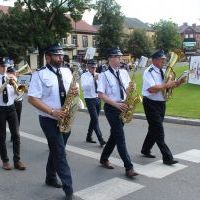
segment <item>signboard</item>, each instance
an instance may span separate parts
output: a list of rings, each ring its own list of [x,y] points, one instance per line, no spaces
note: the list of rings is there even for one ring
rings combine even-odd
[[[138,68],[145,68],[147,64],[148,58],[144,56],[141,56],[141,57],[138,64]]]
[[[189,73],[188,83],[190,83],[200,85],[200,56],[191,56],[190,60]]]
[[[84,59],[87,60],[93,59],[95,55],[96,52],[96,48],[90,47],[88,47],[86,52],[85,57]]]
[[[20,75],[18,78],[17,82],[20,84],[25,85],[28,87],[31,79],[31,75]]]

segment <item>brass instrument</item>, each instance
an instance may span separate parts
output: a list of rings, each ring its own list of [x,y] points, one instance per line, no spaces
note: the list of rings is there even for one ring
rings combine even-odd
[[[29,65],[27,64],[25,64],[25,65],[19,68],[16,72],[17,72],[17,76],[23,75],[28,73],[32,73],[32,71]]]
[[[123,102],[128,106],[127,110],[121,112],[120,116],[123,122],[123,123],[127,123],[132,122],[130,121],[134,118],[133,117],[135,110],[137,104],[142,102],[142,98],[137,91],[133,91],[131,85],[134,84],[134,75],[136,74],[132,73],[131,80],[129,84],[129,86],[127,90],[128,90],[128,93],[125,101]]]
[[[9,84],[12,85],[15,90],[15,91],[17,94],[18,95],[25,94],[23,93],[27,92],[27,89],[25,85],[18,84],[16,80],[12,78],[11,79],[7,79],[9,80]]]
[[[182,51],[178,50],[172,50],[174,51],[170,52],[170,59],[167,65],[167,66],[164,76],[164,80],[166,84],[169,80],[169,79],[173,81],[176,80],[176,74],[173,67],[174,67],[175,64],[178,60],[179,59],[183,57],[184,55]],[[163,91],[163,95],[165,99],[165,100],[169,100],[172,96],[173,90],[173,88],[168,88]]]
[[[64,110],[67,115],[63,118],[59,120],[58,119],[58,124],[60,132],[62,133],[66,133],[70,131],[71,129],[72,124],[74,120],[76,111],[78,110],[79,104],[79,94],[74,94],[72,90],[72,89],[76,84],[78,80],[80,77],[80,73],[77,65],[76,67],[74,67],[73,75],[69,90],[67,95],[62,109]]]

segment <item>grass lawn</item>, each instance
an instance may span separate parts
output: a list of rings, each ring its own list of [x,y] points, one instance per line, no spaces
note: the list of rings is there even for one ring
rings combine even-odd
[[[196,118],[200,119],[200,86],[198,85],[189,84],[185,84],[173,90],[173,95],[171,99],[167,102],[167,106],[166,115],[172,116],[176,116],[188,118]],[[141,91],[142,83],[142,75],[138,73],[136,75],[136,80],[138,91]],[[183,66],[185,67],[176,67],[175,70],[178,78],[180,74],[186,70],[188,70],[188,66]],[[137,109],[136,108],[136,112],[144,112],[143,109],[142,105],[139,105]]]
[[[167,102],[167,106],[166,115],[171,116],[177,116],[187,118],[195,118],[200,119],[200,85],[186,84],[180,87],[173,90],[173,95],[171,99]],[[141,93],[142,83],[142,74],[139,70],[135,75],[135,79],[137,84],[137,89],[139,93]],[[176,67],[175,70],[178,78],[180,74],[186,70],[188,70],[188,66],[183,66],[185,67]],[[141,104],[137,106],[136,111],[136,112],[140,113],[144,112],[142,104]],[[82,90],[81,92],[81,99],[83,99]]]

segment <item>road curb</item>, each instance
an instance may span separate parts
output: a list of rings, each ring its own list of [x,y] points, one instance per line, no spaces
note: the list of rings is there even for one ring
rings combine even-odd
[[[185,125],[200,126],[200,120],[198,119],[183,118],[179,117],[165,116],[164,122],[168,123],[172,123],[177,124]],[[146,119],[145,115],[141,113],[142,114],[138,113],[135,113],[134,116],[135,119],[139,119],[146,120]],[[80,112],[88,112],[87,109],[79,109]],[[104,115],[104,111],[102,109],[100,114],[103,115]]]

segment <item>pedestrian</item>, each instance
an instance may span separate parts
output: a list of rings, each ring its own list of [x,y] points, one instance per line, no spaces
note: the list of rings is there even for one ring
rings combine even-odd
[[[106,143],[102,136],[102,133],[99,126],[99,119],[98,119],[101,108],[101,101],[98,97],[97,89],[98,79],[99,74],[97,73],[96,72],[97,64],[95,60],[88,60],[87,65],[88,71],[82,74],[81,79],[81,84],[83,92],[84,98],[90,117],[90,121],[88,129],[87,137],[86,138],[86,142],[91,143],[95,143],[97,142],[92,139],[92,134],[94,130],[95,132],[101,147],[106,144]]]
[[[170,79],[166,84],[164,78],[163,70],[162,69],[164,65],[166,57],[163,50],[158,50],[151,56],[152,60],[152,64],[144,71],[143,78],[143,85],[142,89],[143,101],[143,105],[146,117],[148,124],[148,131],[142,147],[141,153],[146,157],[151,158],[155,158],[155,156],[151,154],[151,150],[154,144],[157,144],[162,154],[163,163],[167,165],[172,165],[178,163],[178,161],[174,159],[172,154],[169,148],[165,142],[165,135],[164,131],[163,122],[165,114],[166,106],[166,101],[163,94],[164,90],[174,87],[177,85],[176,81]]]
[[[14,101],[14,103],[17,114],[19,125],[20,126],[21,117],[22,109],[22,105],[23,99],[22,95],[20,95],[16,97]],[[14,66],[9,66],[7,69],[7,74],[8,76],[12,75],[17,83],[17,75],[16,70]],[[13,139],[11,134],[11,140],[10,140],[12,143]]]
[[[134,177],[134,176],[138,175],[134,170],[129,154],[127,150],[124,131],[123,127],[124,125],[121,118],[120,119],[120,114],[122,111],[127,109],[127,105],[123,103],[126,95],[125,90],[129,87],[130,78],[127,71],[123,69],[120,69],[120,60],[122,55],[121,51],[117,48],[113,48],[108,50],[108,70],[100,74],[98,86],[98,94],[101,99],[105,102],[104,107],[105,115],[108,121],[111,128],[110,131],[110,135],[108,140],[104,148],[100,158],[100,162],[102,166],[108,169],[113,169],[114,167],[109,163],[109,158],[116,145],[119,154],[124,163],[125,171],[125,175],[130,178]]]
[[[66,196],[66,200],[69,200],[73,198],[73,193],[71,172],[66,157],[65,147],[69,136],[71,132],[65,133],[60,133],[58,125],[58,119],[64,118],[66,114],[62,109],[66,96],[69,90],[72,79],[72,74],[69,68],[61,67],[63,62],[63,51],[62,47],[58,44],[53,44],[45,49],[45,53],[46,65],[33,73],[28,92],[28,102],[38,109],[39,115],[39,119],[40,125],[47,139],[48,144],[49,148],[49,155],[46,167],[46,177],[45,181],[46,185],[58,188],[62,187],[64,191]],[[76,86],[71,88],[74,94],[78,94],[78,87]],[[62,183],[62,186],[58,180],[56,174],[58,175]]]
[[[8,77],[6,73],[7,69],[7,67],[6,63],[3,58],[0,58],[0,153],[3,164],[2,168],[6,170],[11,170],[12,168],[11,164],[9,163],[9,159],[7,154],[6,141],[6,122],[9,122],[8,123],[13,141],[13,155],[14,168],[20,170],[25,170],[26,166],[20,161],[20,140],[19,127],[19,123],[16,110],[14,103],[14,99],[15,99],[17,94],[15,89],[12,83],[13,83],[14,77]]]

